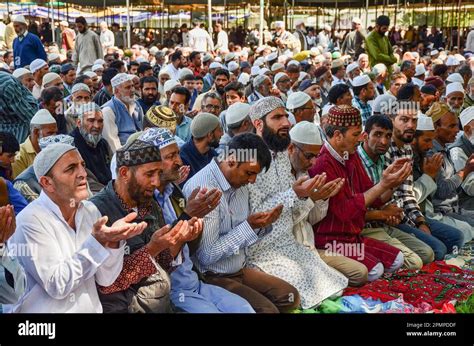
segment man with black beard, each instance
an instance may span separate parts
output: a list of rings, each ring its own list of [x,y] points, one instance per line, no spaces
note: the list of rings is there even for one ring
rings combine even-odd
[[[194,118],[190,126],[192,138],[182,146],[180,155],[184,165],[190,166],[190,172],[187,179],[191,178],[195,174],[209,163],[213,157],[219,156],[215,149],[219,147],[220,138],[222,137],[223,131],[218,117],[209,113],[201,113]]]
[[[158,80],[152,76],[147,77],[140,78],[141,98],[137,100],[137,101],[143,109],[143,113],[146,114],[151,107],[156,105],[160,105],[160,102],[158,100]]]
[[[208,92],[201,94],[197,97],[195,102],[193,106],[193,110],[204,110],[202,103],[203,103],[204,98],[208,93],[217,92],[221,98],[221,99],[225,99],[225,88],[230,82],[230,75],[228,70],[224,69],[218,69],[215,74],[214,80],[214,84]]]
[[[112,156],[110,148],[106,141],[102,138],[103,122],[103,116],[99,106],[94,103],[86,103],[78,107],[78,112],[77,127],[70,133],[74,139],[75,145],[85,162],[90,191],[94,194],[98,192],[111,180],[110,161]]]

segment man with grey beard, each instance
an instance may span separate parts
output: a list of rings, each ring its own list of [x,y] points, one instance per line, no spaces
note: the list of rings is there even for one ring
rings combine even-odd
[[[94,103],[87,103],[78,107],[77,112],[78,112],[77,127],[70,133],[74,139],[75,145],[85,162],[90,190],[94,194],[101,190],[111,180],[110,161],[112,156],[110,148],[106,140],[102,136],[102,132],[104,124],[103,114],[99,106]]]

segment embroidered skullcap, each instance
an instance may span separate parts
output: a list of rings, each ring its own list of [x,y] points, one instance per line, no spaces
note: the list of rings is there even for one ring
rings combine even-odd
[[[212,56],[211,55],[206,53],[203,57],[202,60],[204,63],[207,62],[212,59]]]
[[[306,121],[301,121],[292,127],[292,128],[289,132],[290,137],[292,141],[302,144],[315,145],[322,145],[323,143],[321,137],[319,128],[316,124]]]
[[[440,119],[447,113],[451,111],[450,110],[449,106],[445,103],[439,102],[434,102],[427,112],[426,111],[426,115],[431,117],[433,121],[433,123],[435,123]]]
[[[330,109],[328,113],[328,117],[327,122],[328,124],[340,127],[361,126],[362,124],[362,120],[360,112],[357,108],[347,105],[342,105],[338,106],[335,106]]]
[[[154,127],[165,128],[170,130],[174,132],[177,126],[177,118],[175,114],[172,109],[166,106],[160,105],[158,106],[152,106],[147,112],[144,118],[143,123],[143,128]]]
[[[60,134],[56,135],[53,135],[41,138],[38,142],[40,149],[43,150],[49,145],[51,144],[60,143],[71,145],[73,146],[74,144],[74,138],[69,135]]]
[[[178,73],[178,79],[181,80],[186,76],[189,75],[193,75],[193,71],[188,68],[181,68]]]
[[[269,78],[265,75],[257,75],[253,80],[253,86],[256,90],[261,84],[263,84],[264,81]]]
[[[460,114],[460,118],[461,124],[463,128],[473,120],[474,120],[474,106],[470,106],[463,110]]]
[[[252,105],[250,112],[250,116],[252,121],[263,118],[264,116],[278,108],[285,108],[283,101],[279,98],[272,96],[268,96],[270,97],[265,97],[260,99]]]
[[[120,85],[124,83],[132,80],[133,76],[130,75],[125,73],[119,73],[114,77],[112,78],[111,83],[112,87],[115,88]]]
[[[101,110],[100,106],[93,102],[88,102],[90,103],[80,104],[80,105],[76,107],[76,114],[80,117],[82,118],[84,114],[91,112],[101,112]]]
[[[231,52],[227,54],[226,55],[224,59],[224,60],[226,63],[232,61],[230,60],[234,60],[236,58],[236,54],[233,52]]]
[[[260,68],[257,66],[252,66],[251,69],[251,76],[257,76],[259,74]]]
[[[153,144],[137,139],[134,140],[116,151],[117,167],[127,166],[128,167],[146,164],[152,162],[161,161],[160,149]]]
[[[60,143],[55,143],[50,145],[49,145],[36,156],[34,160],[33,167],[37,180],[46,175],[54,166],[61,157],[68,152],[74,150],[78,150],[73,146],[68,144]]]
[[[433,119],[431,117],[421,114],[418,117],[417,126],[416,130],[419,131],[433,131],[434,129]]]
[[[154,127],[146,130],[138,137],[138,140],[145,141],[143,142],[151,143],[160,149],[172,144],[177,144],[174,136],[170,130],[166,128],[160,128]]]
[[[356,69],[360,67],[359,66],[357,62],[353,62],[347,66],[346,71],[348,73],[350,73]]]
[[[87,71],[82,74],[92,79],[93,78],[97,77],[97,74],[95,72],[91,71]],[[134,78],[134,76],[132,76],[131,75],[130,80]]]
[[[201,113],[194,117],[191,123],[191,133],[194,138],[203,138],[209,133],[215,130],[220,123],[219,118],[213,114],[207,113]]]
[[[85,91],[89,93],[91,93],[90,89],[86,84],[82,83],[76,83],[78,84],[74,84],[71,90],[71,94],[73,94],[79,91]]]

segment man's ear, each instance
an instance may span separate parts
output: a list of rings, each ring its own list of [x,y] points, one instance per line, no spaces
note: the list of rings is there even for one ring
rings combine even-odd
[[[263,128],[264,124],[262,119],[255,119],[257,120],[253,120],[253,124],[255,128],[257,131],[258,132],[262,133],[263,132]]]
[[[369,134],[364,131],[362,134],[362,138],[364,142],[368,141]]]
[[[289,155],[292,155],[295,149],[295,145],[291,142],[290,143],[287,150],[288,150]]]
[[[118,170],[117,175],[119,176],[126,181],[128,181],[129,175],[130,170],[129,167],[125,166],[121,166]]]
[[[47,176],[41,176],[39,180],[39,182],[43,189],[44,190],[48,192],[54,192],[54,184],[51,178]]]

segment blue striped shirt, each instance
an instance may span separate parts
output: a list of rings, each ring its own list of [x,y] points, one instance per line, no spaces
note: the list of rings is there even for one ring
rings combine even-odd
[[[221,171],[214,158],[209,164],[191,178],[184,186],[183,192],[187,199],[196,187],[218,188],[223,193],[218,206],[211,212],[204,217],[204,229],[199,247],[195,254],[193,259],[196,266],[200,272],[204,273],[208,271],[224,274],[232,274],[244,268],[246,257],[246,248],[255,243],[258,239],[257,235],[246,220],[249,214],[249,195],[246,187],[236,189],[232,188]]]

